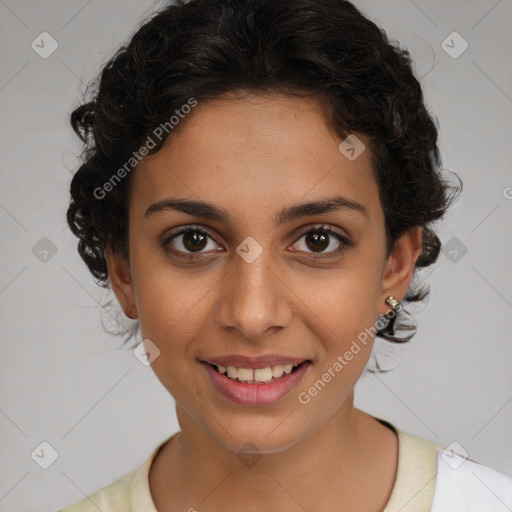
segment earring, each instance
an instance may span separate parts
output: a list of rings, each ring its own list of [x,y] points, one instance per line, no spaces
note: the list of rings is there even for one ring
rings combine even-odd
[[[396,298],[392,296],[388,296],[388,297],[385,301],[385,303],[391,307],[393,309],[398,309],[398,308],[400,305],[400,301],[396,299]]]

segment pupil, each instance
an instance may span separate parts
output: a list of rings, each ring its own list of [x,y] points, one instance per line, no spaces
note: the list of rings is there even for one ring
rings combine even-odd
[[[321,251],[328,247],[329,242],[326,234],[322,233],[309,233],[306,238],[306,242],[309,248],[314,250],[315,249],[319,249]],[[308,241],[312,241],[314,245],[310,246],[308,243]]]
[[[200,233],[196,232],[190,232],[184,234],[183,239],[183,243],[187,250],[191,250],[198,249],[200,250],[204,248],[206,244],[206,236]]]

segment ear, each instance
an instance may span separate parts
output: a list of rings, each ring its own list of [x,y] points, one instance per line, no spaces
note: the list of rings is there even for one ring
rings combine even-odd
[[[137,313],[135,301],[135,297],[131,275],[129,263],[123,256],[109,247],[105,251],[105,257],[108,270],[109,278],[113,291],[117,298],[124,312],[127,317],[133,319],[137,318]]]
[[[382,276],[381,291],[381,295],[379,300],[378,313],[384,315],[390,311],[390,307],[386,305],[385,301],[390,295],[394,296],[397,300],[402,300],[405,295],[410,283],[414,270],[416,261],[420,254],[422,249],[422,231],[420,227],[415,227],[408,230],[398,239],[395,241],[394,248],[388,258],[385,265]]]

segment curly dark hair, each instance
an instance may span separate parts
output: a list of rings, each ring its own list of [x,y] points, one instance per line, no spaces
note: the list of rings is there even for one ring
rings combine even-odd
[[[386,34],[349,2],[341,0],[178,0],[164,8],[143,24],[127,44],[122,46],[104,66],[98,78],[89,86],[84,102],[71,115],[72,127],[84,143],[82,163],[70,183],[71,200],[67,213],[68,225],[79,240],[78,251],[100,287],[110,287],[104,249],[110,247],[128,260],[128,211],[131,173],[110,188],[105,186],[117,169],[121,169],[154,131],[190,100],[201,101],[239,90],[255,93],[276,93],[292,96],[310,96],[327,104],[326,122],[343,139],[352,132],[365,133],[371,140],[373,169],[385,218],[387,256],[391,253],[394,241],[410,228],[421,227],[423,245],[410,286],[402,303],[422,301],[429,293],[429,286],[416,287],[417,269],[434,264],[440,252],[441,243],[431,224],[442,217],[462,187],[451,186],[442,178],[441,160],[437,144],[437,127],[425,104],[420,83],[414,75],[409,52],[390,41]],[[406,322],[403,315],[411,316],[403,307],[375,334],[388,341],[402,342],[414,337],[417,327]],[[148,153],[158,152],[170,132],[169,129]]]

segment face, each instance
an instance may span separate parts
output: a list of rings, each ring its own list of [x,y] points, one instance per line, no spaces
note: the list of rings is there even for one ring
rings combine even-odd
[[[161,352],[151,365],[156,375],[176,401],[181,428],[201,429],[221,444],[238,450],[249,442],[263,452],[277,452],[298,443],[350,411],[354,387],[371,353],[373,337],[361,334],[375,326],[378,316],[391,310],[384,301],[391,294],[400,300],[405,295],[420,248],[418,230],[403,235],[390,257],[386,258],[384,217],[371,164],[371,143],[363,134],[356,134],[366,148],[355,160],[347,158],[338,147],[342,141],[327,126],[320,104],[313,100],[280,96],[232,96],[198,104],[159,152],[142,160],[132,177],[129,211],[129,263],[108,250],[107,259],[112,286],[127,316],[139,318],[142,337],[150,353],[155,345]]]

